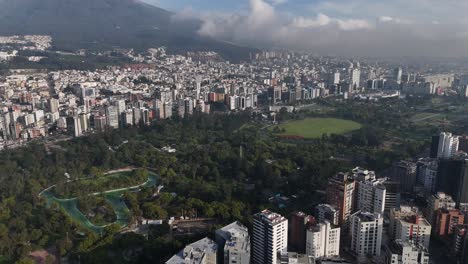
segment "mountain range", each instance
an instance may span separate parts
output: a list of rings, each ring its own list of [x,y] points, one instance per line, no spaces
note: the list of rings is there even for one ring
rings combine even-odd
[[[173,13],[137,0],[0,0],[0,35],[48,34],[52,36],[54,40],[53,46],[57,49],[64,50],[74,50],[82,48],[98,50],[116,47],[142,50],[153,47],[166,46],[170,52],[176,52],[210,50],[217,51],[227,59],[235,61],[247,59],[252,49],[235,45],[199,35],[197,31],[200,21],[187,21],[183,22],[172,19]]]

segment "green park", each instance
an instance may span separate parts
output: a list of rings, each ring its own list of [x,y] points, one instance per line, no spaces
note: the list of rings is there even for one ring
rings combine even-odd
[[[356,122],[348,120],[333,118],[305,118],[307,119],[299,120],[289,121],[271,128],[273,132],[283,136],[297,136],[309,139],[319,138],[326,134],[328,135],[333,134],[345,134],[359,129],[363,126]]]
[[[104,174],[99,177],[88,177],[51,186],[40,193],[40,196],[45,198],[49,206],[56,203],[72,220],[88,230],[98,233],[102,233],[106,227],[112,224],[116,224],[121,227],[125,227],[129,225],[131,220],[131,214],[129,209],[122,198],[125,192],[138,192],[143,189],[155,186],[157,181],[157,175],[153,172],[140,169],[123,169]],[[91,199],[97,199],[101,201],[101,206],[110,208],[109,213],[113,215],[113,223],[105,223],[92,221],[83,210],[82,205]]]

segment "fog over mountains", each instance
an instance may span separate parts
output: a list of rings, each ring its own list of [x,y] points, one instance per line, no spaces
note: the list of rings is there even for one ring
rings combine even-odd
[[[238,57],[245,58],[250,50],[246,48],[239,47],[226,43],[217,41],[207,36],[200,36],[197,31],[200,25],[198,20],[182,21],[172,19],[173,13],[137,0],[0,0],[0,35],[23,34],[47,34],[54,37],[54,46],[58,49],[73,50],[79,48],[91,48],[95,49],[115,47],[142,49],[164,45],[173,51],[200,50],[214,50],[219,52],[229,59]]]

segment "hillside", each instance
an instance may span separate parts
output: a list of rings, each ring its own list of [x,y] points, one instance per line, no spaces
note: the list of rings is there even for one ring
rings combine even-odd
[[[212,39],[200,37],[196,32],[198,22],[192,23],[175,22],[172,18],[172,13],[163,9],[135,0],[0,0],[0,35],[25,34],[47,34],[53,36],[55,48],[63,50],[73,50],[81,48],[94,49],[98,50],[112,47],[133,48],[140,50],[163,45],[169,47],[170,51],[181,52],[191,50],[216,50],[230,60],[241,59],[246,59],[250,49],[239,47]]]

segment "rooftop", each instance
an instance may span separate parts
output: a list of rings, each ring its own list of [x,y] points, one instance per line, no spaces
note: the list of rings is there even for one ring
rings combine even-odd
[[[218,248],[216,243],[212,240],[208,238],[204,238],[187,246],[186,247],[167,261],[166,264],[194,264],[203,263],[204,257],[205,259],[206,254],[216,254]]]
[[[256,214],[254,217],[262,221],[265,221],[269,223],[274,224],[280,223],[284,221],[287,221],[287,219],[279,214],[268,210],[264,210],[261,212]]]
[[[426,253],[427,255],[429,250],[422,245],[418,243],[415,243],[411,241],[403,241],[399,239],[398,239],[388,245],[387,247],[389,251],[393,254],[396,254],[401,255],[403,252],[403,248],[410,247],[411,247],[412,251],[421,251]]]

